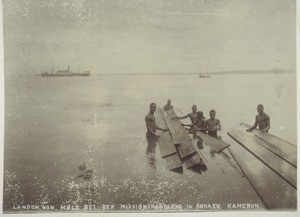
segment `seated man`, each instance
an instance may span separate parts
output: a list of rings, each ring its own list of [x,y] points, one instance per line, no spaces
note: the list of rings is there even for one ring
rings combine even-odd
[[[211,110],[209,114],[210,116],[210,120],[209,118],[206,122],[206,128],[208,132],[208,136],[209,135],[215,138],[219,138],[216,131],[221,130],[221,125],[219,120],[215,118],[216,114],[215,110]]]
[[[255,122],[253,126],[246,130],[248,132],[250,132],[258,126],[260,131],[263,132],[268,132],[268,131],[270,128],[270,117],[265,113],[264,112],[264,108],[262,104],[259,104],[257,107],[257,109],[258,115],[256,115]]]

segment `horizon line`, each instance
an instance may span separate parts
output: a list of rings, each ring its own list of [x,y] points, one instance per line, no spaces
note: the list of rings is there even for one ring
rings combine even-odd
[[[201,74],[214,75],[220,75],[225,74],[223,75],[230,74],[278,74],[293,73],[297,72],[297,69],[255,69],[251,70],[234,70],[216,71],[196,72],[144,72],[146,73],[138,72],[122,72],[116,73],[118,72],[112,73],[93,73],[91,70],[91,75],[105,75],[103,76],[110,75],[197,75]],[[10,74],[6,75],[5,71],[3,76],[26,76],[35,75],[39,75],[42,73],[32,74]]]

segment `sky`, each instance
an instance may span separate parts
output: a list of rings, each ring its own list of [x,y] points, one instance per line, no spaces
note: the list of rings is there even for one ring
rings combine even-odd
[[[46,70],[50,72],[52,66],[56,69],[66,69],[69,63],[72,70],[77,71],[78,67],[82,70],[88,70],[95,74],[124,73],[192,73],[237,70],[245,70],[296,69],[296,0],[290,0],[121,0],[3,0],[3,24],[5,75],[26,74],[36,74]]]

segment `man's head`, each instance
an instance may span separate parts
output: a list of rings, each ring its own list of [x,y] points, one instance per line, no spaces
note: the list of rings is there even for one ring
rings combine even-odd
[[[262,104],[259,104],[257,107],[257,112],[260,114],[262,114],[264,110],[264,108]]]
[[[150,111],[153,115],[156,110],[156,103],[151,103],[149,107],[150,109]]]
[[[169,99],[168,98],[167,105],[171,105],[171,100]]]
[[[192,107],[192,112],[195,113],[196,113],[197,109],[197,107],[198,106],[194,105]]]
[[[214,119],[216,115],[216,111],[214,110],[210,110],[209,114],[211,119]]]

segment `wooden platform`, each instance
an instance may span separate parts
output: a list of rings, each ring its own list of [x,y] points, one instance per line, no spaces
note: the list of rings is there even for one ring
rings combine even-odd
[[[259,141],[260,139],[256,137],[251,135],[247,135],[241,131],[232,129],[227,134],[234,140],[265,165],[280,177],[290,184],[293,188],[297,189],[297,169],[290,164],[283,160],[272,152],[260,145]]]
[[[293,144],[268,133],[263,133],[257,129],[253,129],[255,130],[252,130],[252,133],[263,141],[265,141],[260,143],[260,144],[275,154],[295,167],[297,167],[297,146]],[[248,128],[251,127],[250,125],[245,123],[241,123],[241,125]]]

